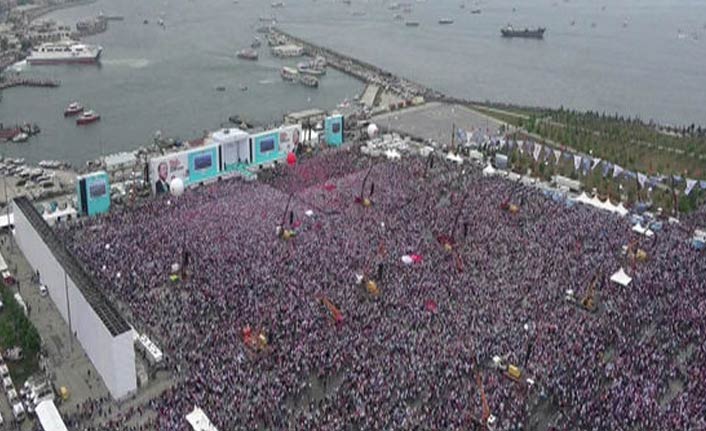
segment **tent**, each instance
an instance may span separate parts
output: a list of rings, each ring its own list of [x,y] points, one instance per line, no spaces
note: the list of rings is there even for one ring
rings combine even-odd
[[[648,228],[645,228],[639,223],[634,226],[633,226],[632,230],[640,234],[648,237],[652,237],[654,234],[654,232]]]
[[[192,427],[194,431],[218,431],[217,429],[211,422],[201,408],[195,406],[192,412],[186,415],[186,419]]]
[[[63,421],[60,414],[52,400],[47,400],[39,403],[36,407],[35,412],[44,431],[68,431],[68,430]]]
[[[624,268],[620,268],[620,270],[615,273],[611,276],[610,280],[625,287],[629,285],[632,280],[632,278],[627,275],[623,269]]]
[[[490,164],[489,164],[483,169],[482,173],[484,176],[488,176],[496,174],[496,169]]]

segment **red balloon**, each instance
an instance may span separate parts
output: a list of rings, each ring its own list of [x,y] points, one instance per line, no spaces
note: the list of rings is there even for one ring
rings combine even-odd
[[[287,156],[287,161],[288,165],[293,166],[297,161],[296,155],[292,152],[290,152]]]

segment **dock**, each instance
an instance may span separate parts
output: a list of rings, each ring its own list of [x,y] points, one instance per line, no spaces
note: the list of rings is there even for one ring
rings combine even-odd
[[[8,78],[0,81],[0,90],[4,90],[9,88],[22,86],[25,87],[35,87],[54,88],[60,86],[60,81],[47,79],[21,78]]]

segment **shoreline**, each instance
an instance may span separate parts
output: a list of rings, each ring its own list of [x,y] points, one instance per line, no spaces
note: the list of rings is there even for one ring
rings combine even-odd
[[[50,13],[60,10],[89,5],[97,2],[99,0],[76,0],[78,1],[69,2],[58,5],[54,5],[46,6],[40,9],[28,12],[29,16],[30,14],[29,21],[30,23]]]

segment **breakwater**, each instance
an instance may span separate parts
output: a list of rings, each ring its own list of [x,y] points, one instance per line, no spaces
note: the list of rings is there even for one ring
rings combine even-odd
[[[278,28],[271,28],[270,33],[275,35],[279,38],[302,47],[305,54],[312,57],[321,56],[326,58],[328,65],[368,84],[378,85],[382,89],[393,93],[405,100],[421,97],[434,100],[441,98],[442,94],[426,86],[396,75],[379,67],[325,47],[320,46],[294,36]]]

